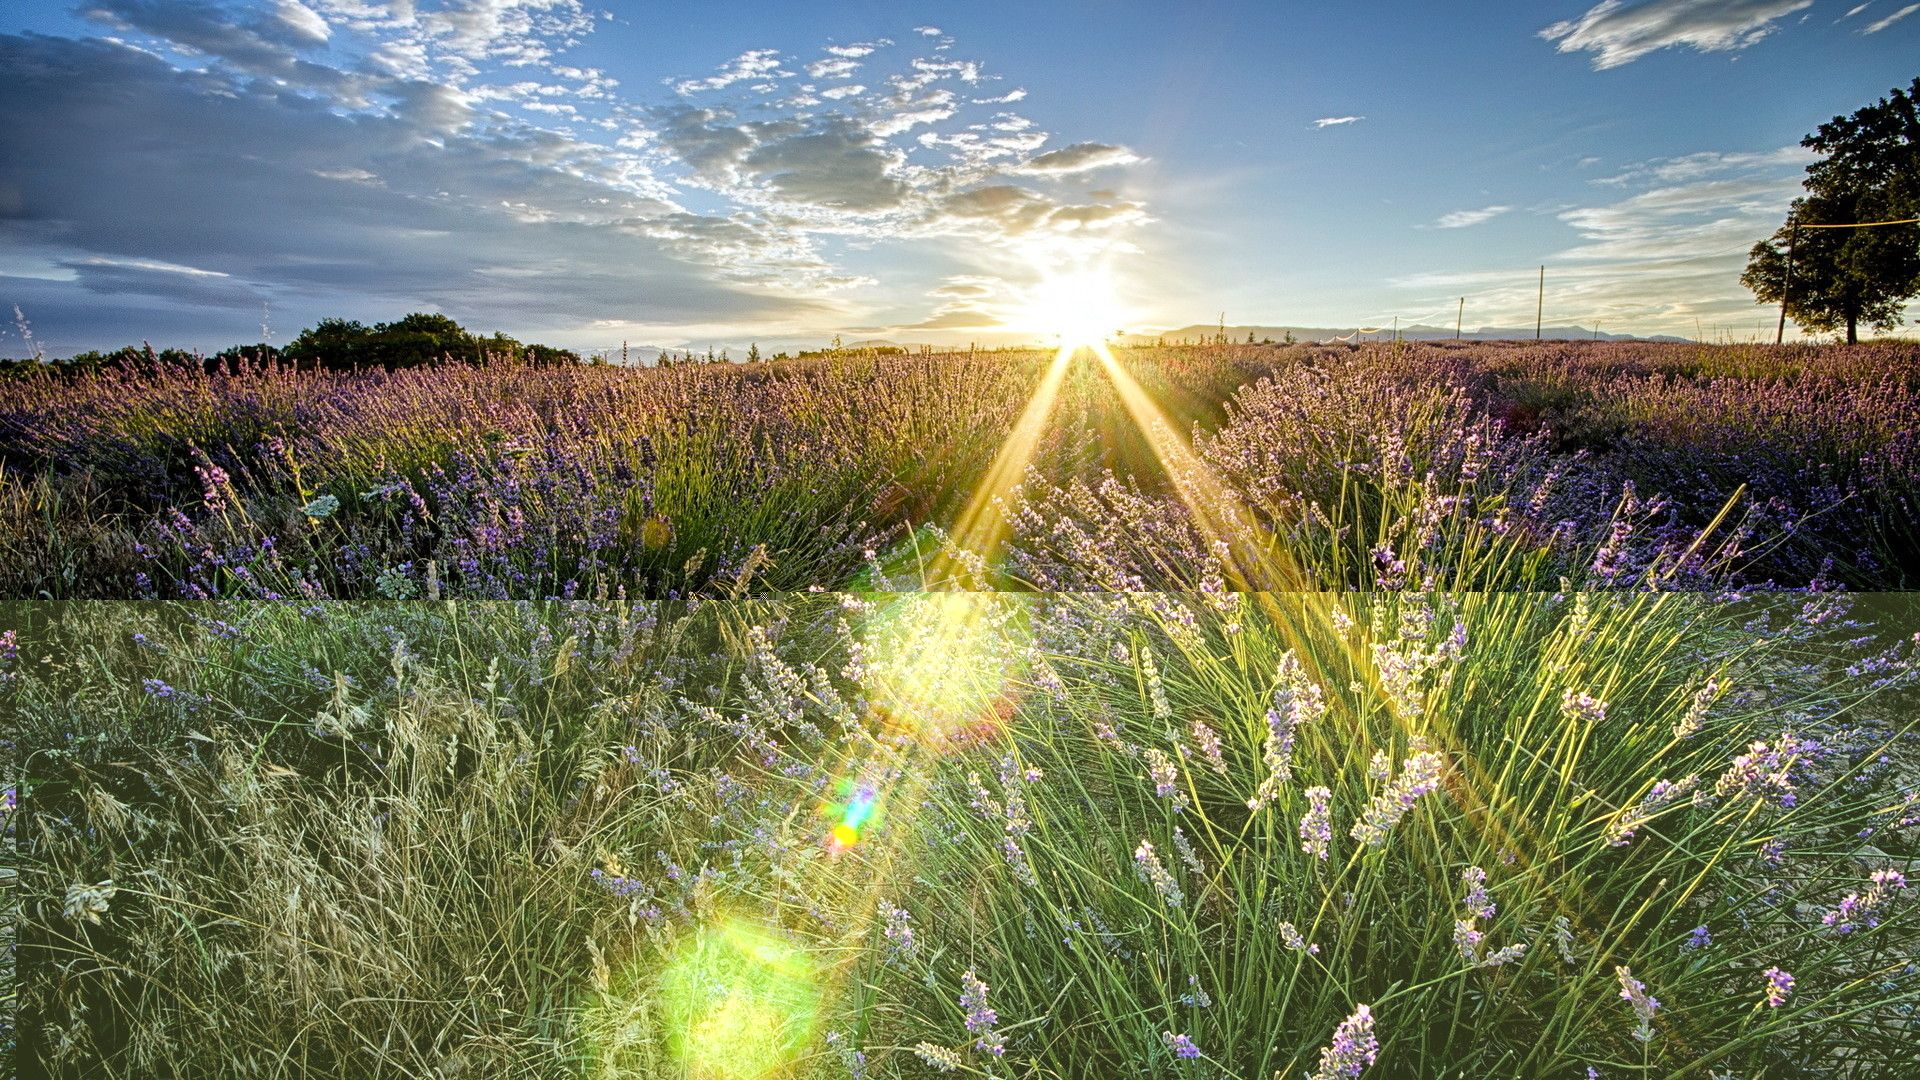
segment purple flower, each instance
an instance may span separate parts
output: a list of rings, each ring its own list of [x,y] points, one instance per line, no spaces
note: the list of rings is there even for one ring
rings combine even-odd
[[[1637,1019],[1634,1037],[1644,1042],[1650,1041],[1653,1036],[1652,1020],[1661,1006],[1659,1001],[1646,993],[1645,985],[1633,977],[1628,966],[1616,966],[1616,976],[1621,988],[1619,996],[1629,1004]]]
[[[976,1033],[991,1027],[997,1023],[997,1013],[988,1005],[987,996],[990,988],[970,968],[962,977],[963,989],[959,1002],[966,1014],[965,1025],[969,1032]]]
[[[1857,929],[1871,929],[1879,924],[1881,911],[1893,900],[1894,894],[1907,889],[1907,881],[1901,872],[1890,869],[1881,869],[1871,873],[1868,886],[1863,893],[1850,892],[1822,917],[1822,922],[1836,935],[1848,934]]]
[[[1321,951],[1317,944],[1309,943],[1294,924],[1289,921],[1284,921],[1278,925],[1282,940],[1288,949],[1304,952],[1310,955],[1316,955]]]
[[[1201,1051],[1187,1034],[1178,1034],[1170,1032],[1162,1032],[1163,1043],[1180,1059],[1194,1059],[1201,1056]]]
[[[1279,664],[1272,706],[1266,713],[1267,732],[1263,747],[1263,761],[1268,771],[1255,795],[1247,801],[1248,809],[1257,811],[1271,803],[1291,777],[1293,751],[1299,728],[1312,723],[1324,715],[1326,708],[1323,691],[1309,679],[1294,653],[1290,650],[1283,655]]]
[[[1577,691],[1570,688],[1563,691],[1561,706],[1563,716],[1570,720],[1598,723],[1606,719],[1608,707],[1607,703],[1583,691]]]
[[[1328,858],[1331,835],[1330,804],[1331,790],[1323,785],[1307,788],[1304,794],[1308,801],[1308,807],[1301,819],[1298,828],[1302,851],[1323,861]]]
[[[1773,743],[1758,739],[1750,744],[1748,753],[1736,756],[1727,771],[1716,781],[1715,793],[1723,797],[1773,798],[1782,808],[1790,808],[1796,801],[1793,767],[1803,759],[1817,759],[1822,753],[1821,744],[1786,733]]]
[[[1775,966],[1769,966],[1762,974],[1766,982],[1765,1001],[1768,1006],[1776,1008],[1784,1004],[1794,988],[1795,980],[1793,975]]]
[[[1462,958],[1473,964],[1478,964],[1480,957],[1479,951],[1484,939],[1484,934],[1476,928],[1473,919],[1456,920],[1453,941]]]
[[[1319,1065],[1310,1080],[1341,1080],[1358,1076],[1377,1059],[1379,1045],[1374,1033],[1374,1022],[1368,1004],[1358,1004],[1352,1014],[1337,1026],[1330,1044],[1321,1050]]]
[[[1683,948],[1690,951],[1703,949],[1709,947],[1712,943],[1713,939],[1709,928],[1706,924],[1702,924],[1691,931]]]
[[[1438,789],[1444,760],[1440,754],[1429,751],[1419,751],[1408,758],[1401,770],[1369,804],[1350,830],[1350,835],[1356,840],[1371,846],[1383,846],[1390,831],[1421,797]]]
[[[970,969],[963,974],[959,1003],[964,1013],[964,1024],[968,1032],[977,1036],[975,1045],[977,1049],[997,1056],[1004,1055],[1004,1039],[995,1029],[998,1019],[997,1012],[988,1005],[989,987],[978,978],[974,970]]]
[[[1190,731],[1193,742],[1211,769],[1224,776],[1227,772],[1228,767],[1223,754],[1221,742],[1218,733],[1201,719],[1195,718],[1190,725]]]
[[[884,898],[879,901],[879,912],[884,922],[883,935],[888,944],[886,961],[897,962],[913,957],[917,949],[916,933],[910,924],[911,916],[906,909],[894,906]]]
[[[1492,919],[1498,908],[1491,900],[1486,888],[1487,874],[1483,868],[1476,866],[1469,866],[1462,871],[1462,881],[1468,887],[1462,902],[1471,918],[1480,919]]]
[[[1145,751],[1149,769],[1149,777],[1154,783],[1156,797],[1172,800],[1175,811],[1184,810],[1186,805],[1185,796],[1179,789],[1177,768],[1169,756],[1156,746]]]
[[[1177,908],[1184,903],[1184,894],[1178,882],[1165,868],[1149,840],[1142,839],[1135,851],[1136,876],[1153,888],[1167,906]]]

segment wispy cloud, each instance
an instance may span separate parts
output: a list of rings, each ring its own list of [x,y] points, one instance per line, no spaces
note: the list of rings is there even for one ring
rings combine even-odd
[[[1781,225],[1790,201],[1801,192],[1802,164],[1779,151],[1705,152],[1646,162],[1627,169],[1611,199],[1563,209],[1556,216],[1576,233],[1579,241],[1545,257],[1547,321],[1634,328],[1638,331],[1694,335],[1697,324],[1753,327],[1754,301],[1737,281],[1749,247]],[[1473,306],[1491,321],[1531,325],[1536,281],[1529,266],[1508,269],[1429,273],[1401,279],[1395,284],[1438,294],[1471,292]]]
[[[1861,33],[1866,34],[1875,34],[1889,27],[1917,11],[1920,11],[1920,3],[1905,6],[1865,27]]]
[[[1769,151],[1749,152],[1702,152],[1635,163],[1615,175],[1593,179],[1592,183],[1600,185],[1619,185],[1652,181],[1664,183],[1689,181],[1716,175],[1772,166],[1806,167],[1819,156],[1805,147],[1795,144]]]
[[[894,55],[885,39],[823,46],[803,54],[861,66],[861,82],[806,83],[801,62],[774,48],[742,52],[710,72],[632,88],[565,55],[594,30],[596,17],[574,0],[491,0],[425,10],[353,0],[290,0],[250,11],[130,0],[92,0],[82,14],[115,36],[79,39],[0,33],[0,130],[35,154],[10,156],[2,178],[27,210],[0,216],[0,243],[13,255],[0,281],[45,324],[87,325],[106,340],[175,333],[214,344],[252,324],[264,300],[283,318],[384,317],[410,306],[518,326],[564,344],[608,327],[831,327],[888,298],[858,292],[874,284],[851,251],[914,240],[961,267],[1014,267],[1128,249],[1147,207],[1109,191],[1085,191],[1050,180],[1141,160],[1118,143],[1086,142],[1049,149],[1052,134],[1009,108],[1025,91],[979,96],[998,76],[929,42]],[[934,315],[958,326],[959,295],[936,297]]]
[[[1096,143],[1079,143],[1033,157],[1018,167],[1020,172],[1038,175],[1062,175],[1139,162],[1141,158],[1127,147]]]
[[[791,75],[781,69],[778,49],[755,49],[742,54],[729,61],[710,77],[684,80],[674,83],[674,89],[683,95],[722,89],[743,81]]]
[[[1317,130],[1335,126],[1350,125],[1366,118],[1363,116],[1350,115],[1335,117],[1325,117],[1314,120],[1313,125]]]
[[[1603,70],[1625,65],[1649,53],[1674,46],[1687,46],[1703,52],[1739,50],[1751,46],[1771,33],[1778,19],[1811,6],[1813,0],[1650,0],[1629,6],[1618,0],[1604,0],[1578,18],[1555,23],[1538,32],[1543,39],[1557,43],[1559,53],[1591,52],[1593,68]]]
[[[1503,205],[1496,205],[1477,209],[1466,209],[1449,212],[1435,221],[1434,227],[1444,229],[1461,228],[1481,224],[1509,211],[1511,207]]]

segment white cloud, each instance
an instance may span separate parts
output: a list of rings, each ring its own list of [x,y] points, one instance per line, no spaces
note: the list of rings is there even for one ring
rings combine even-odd
[[[1735,172],[1770,166],[1787,166],[1804,167],[1816,160],[1818,155],[1804,147],[1794,144],[1769,151],[1751,152],[1703,152],[1636,163],[1617,175],[1594,179],[1593,183],[1603,185],[1618,185],[1648,181],[1663,182],[1687,181],[1730,172]]]
[[[317,44],[328,42],[332,30],[321,16],[297,0],[277,0],[275,13],[277,18],[297,35]]]
[[[491,320],[504,310],[529,325],[587,328],[613,320],[640,325],[775,321],[789,327],[843,323],[849,301],[821,297],[873,282],[837,252],[911,239],[942,245],[962,265],[1084,258],[1131,248],[1131,232],[1150,220],[1143,204],[1046,180],[1138,162],[1129,148],[1095,141],[1046,150],[1052,134],[1006,107],[1027,95],[965,96],[993,78],[976,59],[879,55],[885,40],[822,46],[816,56],[875,68],[864,81],[796,86],[776,49],[749,50],[704,76],[669,78],[650,100],[563,55],[593,24],[573,0],[458,0],[429,12],[363,0],[301,0],[249,14],[211,6],[92,0],[86,16],[114,27],[129,43],[0,34],[0,68],[32,74],[6,82],[10,134],[48,151],[15,170],[33,219],[0,217],[0,245],[30,253],[64,292],[21,296],[52,318],[101,327],[107,308],[122,313],[98,345],[129,333],[225,334],[206,312],[255,312],[268,296],[284,319],[382,316],[409,305]],[[88,106],[101,92],[129,105],[106,116]],[[932,318],[969,319],[956,292]],[[286,82],[297,94],[256,93],[262,75]],[[194,134],[159,144],[141,134],[158,128]]]
[[[1851,18],[1861,13],[1871,6],[1871,0],[1867,2],[1858,4],[1847,11],[1837,22]]]
[[[148,259],[117,259],[99,256],[92,256],[77,261],[81,264],[88,266],[116,268],[182,275],[192,277],[204,277],[223,278],[232,276],[224,272],[207,270]]]
[[[556,52],[571,47],[592,31],[596,18],[577,0],[453,0],[435,9],[416,12],[413,3],[402,0],[390,6],[395,21],[419,31],[449,52],[468,61],[491,60],[518,67],[544,62]]]
[[[1754,332],[1755,318],[1765,316],[1738,280],[1751,244],[1780,227],[1792,198],[1801,193],[1802,162],[1779,151],[1727,152],[1707,151],[1635,165],[1618,182],[1634,189],[1614,192],[1612,200],[1562,209],[1556,216],[1577,235],[1576,242],[1538,261],[1546,263],[1546,318],[1549,325],[1582,324],[1693,336],[1697,326],[1736,328],[1743,334]],[[1531,266],[1504,270],[1421,274],[1396,283],[1436,293],[1471,294],[1469,305],[1493,325],[1532,326],[1536,280]]]
[[[807,65],[807,73],[814,78],[845,78],[858,71],[861,65],[857,60],[842,58],[832,58],[815,61]]]
[[[1317,130],[1335,126],[1350,125],[1366,118],[1362,116],[1348,115],[1349,116],[1325,117],[1314,120],[1313,125]]]
[[[914,27],[915,32],[927,37],[938,37],[944,33],[940,28],[929,25]]]
[[[1650,0],[1629,6],[1618,0],[1604,0],[1578,18],[1552,24],[1539,32],[1540,38],[1555,42],[1561,53],[1593,52],[1593,65],[1596,70],[1613,69],[1660,49],[1685,45],[1704,52],[1738,50],[1753,45],[1773,31],[1776,20],[1809,7],[1813,0]]]
[[[742,54],[729,61],[710,77],[682,80],[674,84],[675,91],[683,95],[722,89],[737,83],[773,76],[783,76],[790,74],[781,70],[778,49],[754,49]]]
[[[1511,207],[1503,205],[1497,205],[1476,209],[1464,209],[1447,213],[1435,221],[1434,227],[1444,229],[1461,228],[1480,224],[1509,211]]]
[[[1127,147],[1089,142],[1076,144],[1036,156],[1020,165],[1016,171],[1033,174],[1050,175],[1064,175],[1113,166],[1137,163],[1142,159]]]
[[[1895,23],[1920,10],[1920,3],[1908,5],[1872,23],[1863,29],[1862,34],[1875,34],[1886,29]]]

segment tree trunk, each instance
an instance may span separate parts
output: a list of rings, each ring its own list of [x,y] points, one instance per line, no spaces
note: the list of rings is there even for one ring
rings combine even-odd
[[[1857,314],[1853,312],[1848,312],[1847,317],[1847,344],[1857,344]]]

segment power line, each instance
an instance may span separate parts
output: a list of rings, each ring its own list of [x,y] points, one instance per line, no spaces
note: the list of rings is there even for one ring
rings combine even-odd
[[[1920,218],[1915,218],[1856,223],[1801,224],[1789,216],[1788,223],[1789,236],[1781,292],[1781,307],[1776,336],[1776,345],[1783,344],[1788,302],[1791,288],[1795,240],[1799,229],[1838,229],[1859,228],[1920,223]],[[1849,336],[1851,339],[1853,323],[1849,320]]]
[[[1822,224],[1800,224],[1798,228],[1819,229],[1857,228],[1920,223],[1920,218],[1903,219],[1856,223]]]

